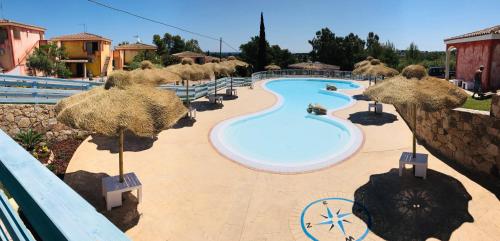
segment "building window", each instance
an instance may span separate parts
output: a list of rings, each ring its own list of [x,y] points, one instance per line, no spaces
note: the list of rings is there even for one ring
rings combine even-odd
[[[99,42],[85,42],[85,51],[89,54],[93,54],[98,51],[99,51]]]
[[[0,44],[3,44],[8,37],[8,33],[6,29],[2,28],[0,28]]]
[[[16,29],[13,30],[14,39],[20,39],[21,38],[20,35],[20,31]]]

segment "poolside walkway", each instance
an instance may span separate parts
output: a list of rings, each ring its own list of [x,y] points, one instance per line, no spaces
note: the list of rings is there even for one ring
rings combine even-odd
[[[453,240],[496,240],[500,235],[500,203],[495,195],[456,171],[432,155],[429,156],[429,178],[425,180],[410,177],[411,173],[407,171],[402,179],[397,176],[398,161],[402,151],[411,151],[411,132],[392,106],[384,105],[385,115],[375,118],[367,112],[367,101],[360,100],[352,107],[333,113],[338,117],[352,120],[365,133],[364,143],[358,152],[348,159],[334,166],[315,172],[289,175],[268,173],[249,169],[223,157],[210,145],[209,136],[210,129],[224,119],[258,111],[273,105],[276,100],[274,96],[257,85],[254,90],[238,88],[239,98],[225,101],[223,109],[199,110],[196,123],[192,126],[178,127],[161,132],[155,142],[135,139],[126,141],[124,172],[135,172],[143,184],[143,200],[138,206],[132,194],[124,195],[124,206],[107,212],[101,195],[100,178],[109,175],[118,175],[118,156],[115,143],[110,139],[102,137],[90,137],[80,146],[70,162],[65,180],[70,185],[134,240],[245,240],[308,240],[300,228],[299,214],[306,204],[320,198],[336,196],[353,200],[360,198],[366,201],[367,208],[373,212],[374,227],[387,227],[369,233],[366,239],[371,240],[394,237],[419,239],[449,237]],[[377,205],[392,201],[392,196],[384,195],[401,186],[419,190],[422,196],[417,203],[425,208],[412,210],[414,203],[404,203],[397,207],[384,208],[402,210],[413,216],[416,224],[422,224],[422,235],[408,237],[404,230],[390,230],[401,221],[387,216],[381,219],[375,216],[385,211]],[[450,205],[455,194],[469,201],[463,208]],[[345,92],[352,95],[361,94],[360,90]],[[423,147],[418,146],[418,152],[428,153]],[[433,225],[433,220],[441,220],[441,224]],[[328,229],[320,235],[328,235]],[[364,86],[368,82],[358,82]],[[409,224],[408,229],[416,228]]]

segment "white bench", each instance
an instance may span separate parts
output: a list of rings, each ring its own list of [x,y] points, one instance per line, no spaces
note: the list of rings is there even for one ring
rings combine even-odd
[[[375,113],[382,113],[383,111],[383,105],[380,103],[369,103],[368,108],[369,113],[373,107]]]
[[[403,152],[400,158],[399,163],[399,176],[402,176],[403,170],[406,164],[413,165],[414,169],[414,172],[415,176],[422,177],[426,180],[426,173],[428,165],[428,155],[426,154],[416,153],[416,158],[413,158],[413,153],[409,152]]]
[[[462,84],[461,88],[462,87],[464,89],[468,90],[472,90],[474,87],[474,82],[470,81],[463,81]]]
[[[140,204],[142,197],[142,185],[135,174],[136,173],[128,173],[124,175],[124,182],[122,183],[119,182],[119,176],[114,176],[106,177],[102,179],[102,194],[106,201],[106,206],[108,211],[112,209],[113,207],[117,207],[122,205],[122,193],[133,190],[137,190],[137,199]]]
[[[459,87],[463,86],[462,85],[462,80],[458,79],[453,79],[452,81],[454,85],[458,86]]]
[[[209,102],[212,103],[222,104],[223,98],[222,96],[209,95],[208,98],[209,98]]]
[[[237,89],[226,89],[226,95],[227,95],[234,96],[232,95],[237,96]]]
[[[197,110],[194,108],[190,106],[188,110],[188,117],[192,119],[196,119]]]

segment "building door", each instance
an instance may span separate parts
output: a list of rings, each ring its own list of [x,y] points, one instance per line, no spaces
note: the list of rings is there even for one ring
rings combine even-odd
[[[86,63],[76,63],[76,76],[74,77],[83,77],[84,75],[84,66],[82,66]]]

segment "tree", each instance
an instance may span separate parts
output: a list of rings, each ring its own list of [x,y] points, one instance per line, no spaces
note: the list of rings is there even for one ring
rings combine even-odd
[[[373,57],[376,58],[380,58],[381,55],[383,51],[382,47],[379,41],[379,36],[376,34],[372,32],[369,32],[366,43],[366,51],[368,55]]]
[[[259,38],[259,36],[253,36],[255,37],[251,37],[250,41],[244,44],[240,45],[240,51],[241,49],[240,57],[246,62],[253,66],[257,66],[258,52]],[[270,45],[267,42],[266,45]]]
[[[181,36],[177,35],[172,35],[169,33],[165,33],[162,38],[160,35],[156,34],[153,37],[153,42],[157,48],[156,52],[160,59],[163,65],[168,65],[173,64],[178,62],[177,58],[171,55],[181,52],[186,51],[190,51],[199,53],[203,53],[202,49],[201,49],[197,40],[193,39],[185,40]]]
[[[127,41],[123,41],[119,43],[118,46],[127,45],[130,43]]]
[[[199,53],[203,53],[203,52],[199,45],[198,41],[194,39],[190,39],[185,42],[185,51],[189,51]]]
[[[405,52],[405,56],[406,62],[408,65],[413,64],[415,64],[421,61],[421,54],[416,44],[412,42]]]
[[[381,56],[379,56],[380,60],[384,63],[393,68],[397,68],[399,64],[399,56],[395,47],[393,43],[392,43],[388,41],[386,43],[381,45],[382,51]]]
[[[267,47],[268,49],[269,44],[266,40],[265,32],[265,28],[263,14],[261,11],[260,24],[260,29],[258,41],[258,46],[257,51],[258,49],[257,60],[256,65],[255,65],[258,71],[263,71],[265,66],[268,64]]]
[[[341,55],[340,53],[341,60],[339,64],[340,68],[346,70],[352,70],[354,64],[366,58],[364,50],[365,42],[357,35],[351,33],[344,37],[341,44]]]
[[[140,51],[136,56],[135,55],[132,61],[129,65],[129,68],[132,69],[136,69],[140,67],[140,63],[145,60],[147,60],[153,63],[154,64],[159,64],[161,63],[161,59],[160,56],[158,56],[156,52],[143,50],[144,51]]]
[[[274,45],[269,48],[270,62],[279,66],[282,68],[285,68],[291,64],[295,63],[298,61],[297,60],[288,49],[281,49],[279,45]]]
[[[70,77],[71,73],[67,68],[65,64],[60,61],[67,58],[67,54],[65,51],[64,47],[58,47],[54,42],[49,44],[40,46],[40,47],[35,49],[33,53],[28,57],[27,62],[28,67],[29,67],[36,71],[40,71],[46,76],[54,76],[65,78]]]
[[[340,52],[341,54],[341,44],[342,38],[336,37],[334,33],[328,28],[324,28],[316,32],[316,36],[311,40],[307,41],[312,45],[312,50],[310,53],[312,61],[317,61],[328,64],[334,64],[338,65],[341,61]]]

